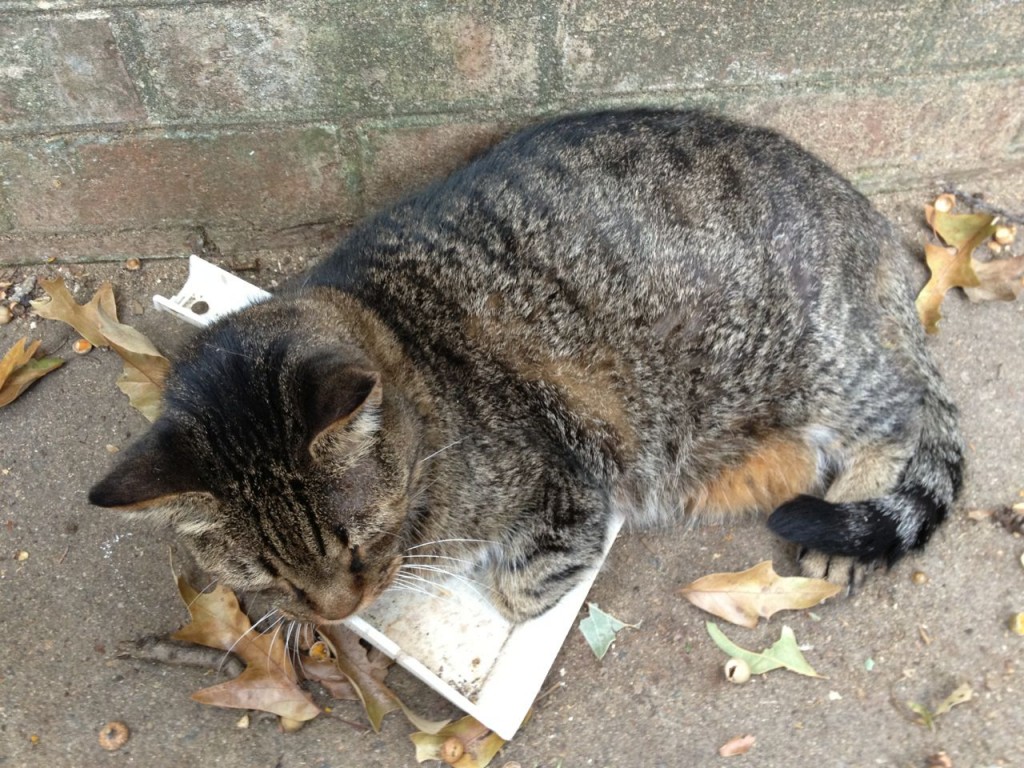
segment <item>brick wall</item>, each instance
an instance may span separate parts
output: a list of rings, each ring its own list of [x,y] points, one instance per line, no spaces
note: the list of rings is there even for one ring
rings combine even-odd
[[[839,2],[648,0],[460,0],[297,0],[293,2],[142,0],[0,0],[0,264],[186,255],[188,234],[201,225],[224,253],[323,246],[356,217],[453,167],[509,129],[539,116],[604,105],[701,104],[783,129],[847,172],[866,190],[892,189],[1024,165],[1024,5],[1015,1],[930,3],[924,0]]]

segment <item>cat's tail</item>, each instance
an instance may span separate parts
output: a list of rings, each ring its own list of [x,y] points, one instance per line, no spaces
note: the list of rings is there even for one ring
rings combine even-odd
[[[801,496],[780,506],[769,518],[768,525],[776,534],[805,548],[833,556],[851,557],[863,563],[881,562],[890,565],[909,551],[923,546],[947,515],[962,486],[964,458],[955,405],[946,396],[936,376],[926,390],[920,405],[920,429],[909,441],[909,459],[894,471],[895,483],[885,496],[856,501],[831,502],[810,496]]]

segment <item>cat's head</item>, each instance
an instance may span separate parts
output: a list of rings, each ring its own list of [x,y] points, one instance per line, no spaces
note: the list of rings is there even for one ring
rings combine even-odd
[[[409,492],[415,467],[407,437],[394,427],[386,385],[357,346],[344,340],[314,311],[298,302],[272,302],[249,309],[200,333],[175,365],[167,382],[162,415],[139,441],[126,450],[112,471],[90,490],[89,502],[153,519],[174,529],[202,567],[234,589],[268,591],[274,604],[292,617],[317,621],[341,619],[370,603],[393,579],[409,536]]]

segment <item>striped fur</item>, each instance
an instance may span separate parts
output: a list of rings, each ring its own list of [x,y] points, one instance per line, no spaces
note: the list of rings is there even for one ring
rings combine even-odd
[[[337,619],[365,605],[384,589],[461,565],[481,564],[496,604],[513,620],[528,618],[550,607],[596,561],[609,515],[622,511],[634,525],[777,508],[771,528],[807,549],[805,569],[847,583],[874,562],[888,563],[926,542],[957,496],[963,461],[955,410],[926,351],[903,269],[907,255],[883,217],[828,167],[779,135],[694,111],[633,111],[566,117],[517,134],[448,179],[383,211],[355,228],[333,254],[268,301],[238,313],[198,335],[173,367],[161,420],[90,493],[93,503],[147,512],[177,529],[201,563],[234,586],[274,590],[282,609],[305,618]]]

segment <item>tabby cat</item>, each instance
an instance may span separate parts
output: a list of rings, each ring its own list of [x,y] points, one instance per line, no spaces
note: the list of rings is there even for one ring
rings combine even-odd
[[[632,110],[566,117],[517,133],[447,179],[386,209],[353,229],[333,254],[273,297],[200,331],[175,364],[167,385],[162,416],[89,494],[91,503],[151,517],[174,528],[202,565],[231,587],[268,592],[285,615],[318,621],[340,619],[369,605],[406,566],[472,561],[482,567],[500,611],[519,622],[550,608],[599,558],[609,516],[622,513],[636,527],[689,515],[713,518],[754,510],[772,511],[769,528],[800,547],[804,572],[845,584],[925,543],[947,513],[961,486],[962,450],[955,409],[928,354],[903,268],[907,255],[888,223],[848,182],[785,137],[697,111]]]

